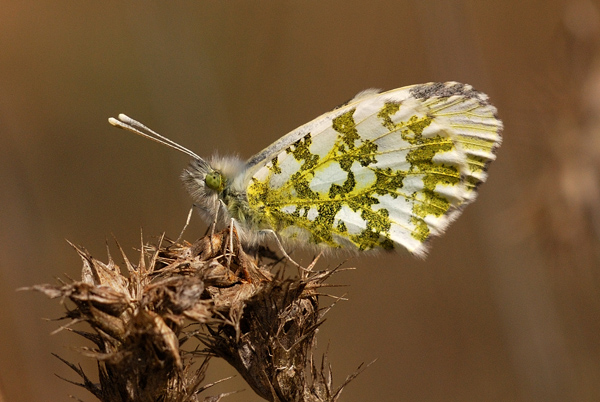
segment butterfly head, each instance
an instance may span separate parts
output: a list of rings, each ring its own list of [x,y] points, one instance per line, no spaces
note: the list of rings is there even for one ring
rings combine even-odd
[[[185,187],[191,196],[195,204],[207,222],[212,222],[218,208],[219,220],[231,218],[227,206],[233,193],[232,186],[243,171],[244,167],[244,163],[239,158],[215,156],[208,161],[200,158],[192,160],[187,168],[182,172],[181,177]]]
[[[181,178],[194,200],[212,195],[220,197],[226,192],[234,180],[243,169],[243,163],[237,158],[224,158],[216,156],[209,161],[199,158],[193,159],[187,169],[183,171]]]

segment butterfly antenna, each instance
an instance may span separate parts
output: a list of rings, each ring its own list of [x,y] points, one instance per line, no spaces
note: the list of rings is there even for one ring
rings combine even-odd
[[[111,117],[108,120],[111,125],[131,132],[179,151],[198,160],[203,160],[202,158],[193,152],[179,144],[161,135],[139,122],[131,118],[124,114],[119,114],[117,119]]]

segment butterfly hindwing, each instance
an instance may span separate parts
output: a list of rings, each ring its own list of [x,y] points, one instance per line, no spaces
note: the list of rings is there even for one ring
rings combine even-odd
[[[486,96],[467,85],[456,83],[435,83],[402,88],[383,93],[363,92],[345,105],[316,119],[285,136],[249,161],[246,180],[249,207],[283,238],[323,246],[364,250],[404,248],[417,255],[424,255],[427,238],[442,233],[447,226],[476,195],[476,186],[485,180],[487,166],[495,157],[495,151],[501,141],[500,133],[502,126]]]

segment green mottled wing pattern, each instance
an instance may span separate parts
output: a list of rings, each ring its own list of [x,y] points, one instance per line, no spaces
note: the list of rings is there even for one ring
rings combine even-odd
[[[404,248],[417,255],[425,255],[427,239],[443,232],[450,222],[458,216],[464,207],[475,199],[477,186],[486,180],[486,170],[501,142],[502,123],[496,116],[496,109],[487,101],[487,96],[464,84],[449,82],[417,85],[380,93],[369,91],[360,94],[347,104],[293,131],[248,161],[246,174],[248,202],[254,216],[260,217],[260,226],[274,229],[283,239],[333,248],[366,250]]]

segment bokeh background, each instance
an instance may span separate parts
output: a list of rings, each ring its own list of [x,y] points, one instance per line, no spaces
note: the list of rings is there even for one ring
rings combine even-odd
[[[489,94],[505,124],[503,145],[477,200],[434,246],[425,262],[402,254],[352,258],[345,264],[358,269],[333,278],[349,287],[330,291],[350,299],[335,306],[319,333],[320,350],[327,349],[337,385],[362,362],[378,360],[344,390],[342,401],[598,401],[600,392],[600,2],[588,0],[320,1],[156,1],[104,2],[2,0],[0,10],[0,389],[5,401],[60,401],[72,394],[88,402],[96,399],[53,374],[77,381],[77,375],[49,353],[54,352],[94,373],[94,363],[73,349],[86,343],[71,333],[50,334],[60,323],[41,320],[61,316],[61,305],[33,292],[15,292],[18,287],[55,281],[55,277],[80,277],[81,262],[64,238],[89,249],[96,258],[104,259],[113,234],[133,258],[142,228],[148,238],[164,232],[175,238],[183,225],[191,202],[177,178],[189,160],[186,156],[109,126],[107,118],[123,111],[202,155],[234,153],[245,159],[293,129],[370,87],[387,89],[424,82],[454,80],[466,82]],[[245,389],[227,401],[260,401],[238,376],[206,394]],[[208,381],[236,374],[224,364],[214,360]],[[185,238],[193,240],[203,234],[206,227],[195,216]],[[337,265],[340,259],[327,259],[322,267]]]

